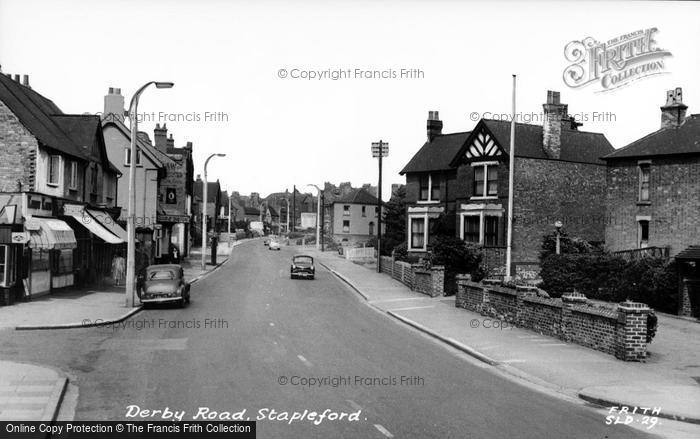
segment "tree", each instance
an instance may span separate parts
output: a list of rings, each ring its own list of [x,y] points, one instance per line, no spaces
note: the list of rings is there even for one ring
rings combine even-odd
[[[391,255],[392,250],[406,240],[406,211],[405,188],[401,186],[392,197],[385,205],[383,209],[383,223],[385,228],[382,237],[382,246],[381,250],[383,255]]]

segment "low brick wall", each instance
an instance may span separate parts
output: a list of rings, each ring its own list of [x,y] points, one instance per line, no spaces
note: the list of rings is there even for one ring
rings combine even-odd
[[[414,290],[434,297],[444,294],[445,274],[444,266],[434,266],[427,268],[421,264],[410,264],[406,262],[396,261],[392,258],[387,256],[380,257],[380,271],[388,275]]]
[[[506,321],[519,327],[531,329],[541,333],[607,353],[625,361],[641,361],[646,358],[646,348],[647,316],[650,310],[645,304],[632,302],[623,302],[614,309],[594,307],[588,304],[585,296],[578,293],[569,293],[558,299],[540,297],[528,289],[514,289],[472,282],[466,277],[459,277],[458,282],[458,291],[456,297],[456,306]]]

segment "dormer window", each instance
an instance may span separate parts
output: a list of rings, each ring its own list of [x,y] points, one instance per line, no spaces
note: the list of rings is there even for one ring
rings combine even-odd
[[[426,174],[419,177],[419,201],[424,202],[439,202],[441,194],[440,193],[440,180],[439,175],[435,174]]]
[[[481,163],[472,163],[473,171],[473,175],[472,198],[496,198],[498,195],[498,162],[481,162]]]

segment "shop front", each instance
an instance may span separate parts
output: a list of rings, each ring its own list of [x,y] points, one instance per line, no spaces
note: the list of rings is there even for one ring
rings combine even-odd
[[[78,245],[72,228],[64,221],[54,218],[30,217],[25,222],[24,226],[29,235],[28,245],[30,250],[29,263],[28,289],[30,297],[36,297],[50,293],[52,289],[68,287],[74,285],[73,260],[73,251]]]
[[[22,262],[24,245],[28,238],[24,232],[21,224],[0,224],[0,305],[9,305],[19,298],[23,296],[22,273]]]

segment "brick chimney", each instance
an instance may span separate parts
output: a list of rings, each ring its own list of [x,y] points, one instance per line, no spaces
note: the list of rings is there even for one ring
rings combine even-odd
[[[661,127],[662,129],[679,127],[685,119],[686,115],[687,106],[682,103],[682,88],[679,87],[674,90],[669,90],[666,95],[667,99],[665,105],[661,107]]]
[[[427,137],[429,142],[433,140],[436,136],[442,134],[443,123],[439,119],[439,111],[429,111],[429,114],[427,122]]]
[[[107,95],[104,96],[104,109],[102,117],[103,120],[112,121],[119,121],[124,122],[124,115],[125,111],[124,106],[124,98],[121,94],[121,89],[110,87]]]
[[[174,139],[172,134],[171,133],[167,139],[167,143],[166,141],[167,148],[174,148]]]
[[[25,74],[24,73],[22,84],[27,87],[30,88],[31,88],[29,84],[29,75]]]
[[[165,122],[162,127],[157,123],[154,129],[154,143],[156,148],[161,152],[165,153],[167,149],[167,128]]]
[[[548,157],[557,159],[560,158],[561,146],[561,135],[562,127],[565,123],[569,128],[571,125],[568,115],[568,105],[560,103],[560,92],[548,90],[547,95],[547,100],[543,107],[544,114],[543,129],[543,147]]]
[[[186,147],[185,145],[184,149],[187,149],[191,151],[193,150],[193,145],[191,141],[187,141],[189,142],[186,142]]]

